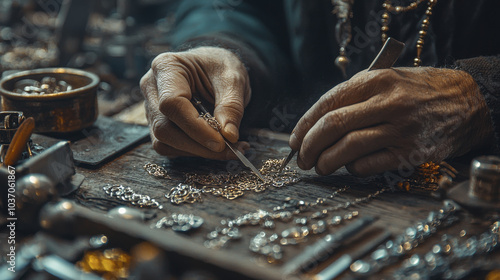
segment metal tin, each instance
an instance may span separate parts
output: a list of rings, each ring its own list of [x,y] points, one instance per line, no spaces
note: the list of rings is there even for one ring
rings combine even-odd
[[[474,159],[471,165],[470,174],[471,179],[470,184],[469,195],[476,197],[485,201],[496,202],[500,202],[500,158],[495,156],[482,156]]]
[[[3,111],[22,111],[26,117],[34,117],[36,125],[35,132],[72,132],[81,130],[90,126],[96,121],[98,115],[97,102],[97,88],[99,81],[98,76],[92,73],[81,70],[69,68],[44,68],[32,70],[23,71],[4,77],[0,82],[0,95],[2,96],[1,107]],[[59,80],[63,80],[72,85],[74,89],[63,92],[41,95],[24,95],[13,92],[15,83],[20,80],[27,79],[40,80],[45,76],[53,77]]]

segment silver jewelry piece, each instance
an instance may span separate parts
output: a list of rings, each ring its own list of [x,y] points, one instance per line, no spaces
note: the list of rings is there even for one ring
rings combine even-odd
[[[108,184],[102,187],[105,193],[111,197],[114,197],[122,201],[127,202],[135,206],[144,207],[148,207],[152,208],[163,209],[163,205],[148,195],[139,194],[129,187],[125,187],[122,185],[114,185]]]

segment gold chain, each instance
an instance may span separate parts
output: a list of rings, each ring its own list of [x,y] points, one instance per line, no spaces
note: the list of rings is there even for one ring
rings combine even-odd
[[[386,0],[383,5],[385,11],[382,15],[381,23],[382,21],[381,32],[382,42],[386,41],[388,37],[387,33],[389,30],[390,13],[394,13],[397,14],[406,12],[412,10],[416,9],[424,0],[417,0],[413,2],[406,6],[395,6],[391,4],[391,0]],[[417,67],[421,65],[421,55],[424,44],[424,39],[427,33],[430,21],[430,17],[432,14],[432,10],[434,6],[437,2],[437,0],[427,0],[427,8],[425,14],[425,18],[422,22],[421,26],[421,30],[419,32],[419,37],[416,44],[417,52],[416,56],[414,59],[414,66]]]

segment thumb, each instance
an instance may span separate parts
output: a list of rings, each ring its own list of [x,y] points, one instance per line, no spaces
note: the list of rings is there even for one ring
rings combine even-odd
[[[222,75],[213,81],[213,85],[215,100],[214,117],[218,120],[221,125],[222,130],[221,131],[222,135],[232,143],[236,143],[239,138],[239,129],[245,106],[247,105],[250,98],[250,90],[249,81],[247,73],[236,73],[234,72],[229,75]]]

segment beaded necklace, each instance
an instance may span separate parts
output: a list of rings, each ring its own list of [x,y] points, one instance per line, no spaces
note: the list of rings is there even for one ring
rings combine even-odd
[[[354,3],[354,0],[331,0],[334,7],[332,13],[337,15],[338,20],[335,29],[336,39],[339,45],[339,54],[335,60],[335,65],[343,72],[344,78],[347,78],[346,71],[350,61],[346,54],[346,49],[352,37],[350,20],[353,16],[352,7]],[[405,6],[394,5],[391,0],[385,0],[382,7],[385,10],[381,17],[381,38],[383,43],[387,40],[388,36],[390,17],[390,13],[399,14],[414,10],[426,0],[416,0]],[[421,28],[419,32],[419,37],[416,44],[417,51],[416,56],[414,59],[414,66],[419,67],[421,64],[421,55],[424,44],[424,40],[429,26],[433,8],[437,2],[437,0],[427,0],[427,8],[425,13],[425,17],[421,24]]]

